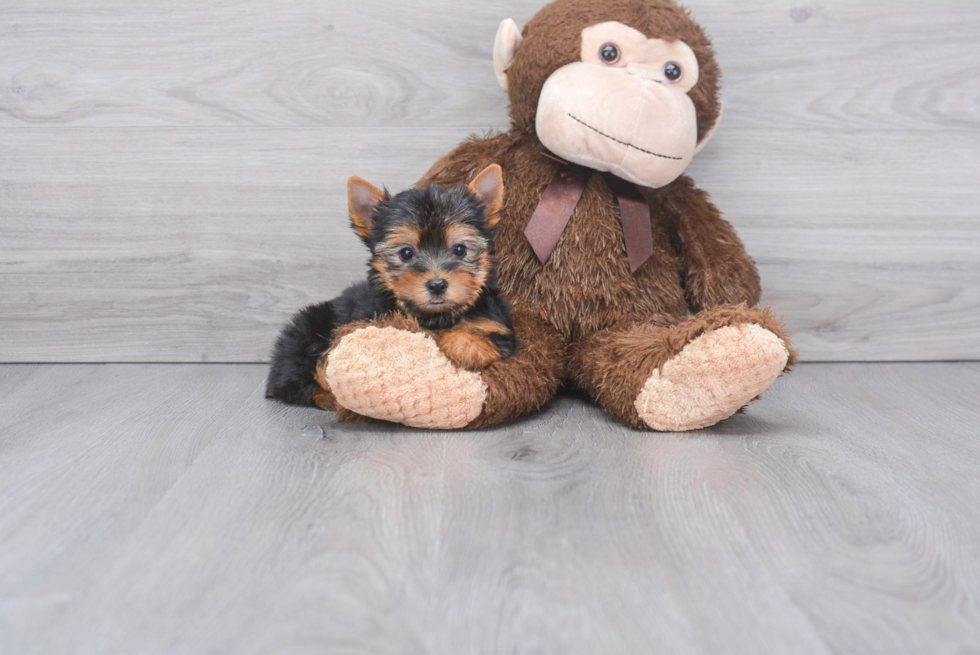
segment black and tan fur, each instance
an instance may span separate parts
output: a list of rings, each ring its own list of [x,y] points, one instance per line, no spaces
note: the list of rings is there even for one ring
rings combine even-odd
[[[471,183],[447,187],[434,185],[408,190],[393,196],[356,177],[348,183],[351,226],[371,251],[368,279],[350,287],[336,299],[302,309],[282,331],[275,346],[266,395],[291,403],[331,408],[331,402],[315,379],[317,361],[329,348],[338,328],[357,322],[403,313],[433,334],[442,352],[461,369],[480,370],[515,352],[519,343],[512,329],[510,304],[498,294],[494,255],[495,230],[503,198],[502,175],[498,166],[490,166]]]

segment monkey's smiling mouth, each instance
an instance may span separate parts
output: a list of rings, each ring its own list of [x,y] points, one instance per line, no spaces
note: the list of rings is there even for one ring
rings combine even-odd
[[[678,161],[682,161],[684,158],[669,156],[653,152],[636,146],[631,143],[620,140],[607,134],[588,124],[570,113],[566,113],[570,118],[596,133],[608,139],[620,144],[636,150],[645,154],[669,160]]]

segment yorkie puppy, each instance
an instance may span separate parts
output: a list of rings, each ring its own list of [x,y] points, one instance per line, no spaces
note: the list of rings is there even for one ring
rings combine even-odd
[[[494,234],[503,200],[502,170],[493,164],[478,175],[471,184],[446,188],[435,186],[408,190],[393,196],[354,176],[348,182],[349,213],[352,227],[371,251],[368,279],[348,288],[339,298],[302,309],[282,331],[275,346],[265,395],[295,404],[312,405],[323,392],[315,380],[317,362],[329,348],[336,329],[355,321],[377,319],[398,311],[415,318],[422,327],[432,331],[440,350],[458,367],[477,371],[515,352],[519,343],[512,329],[510,304],[497,293],[494,263]]]

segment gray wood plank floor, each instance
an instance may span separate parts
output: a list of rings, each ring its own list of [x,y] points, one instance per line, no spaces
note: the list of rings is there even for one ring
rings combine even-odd
[[[489,432],[428,433],[389,426],[339,427],[328,413],[279,405],[261,398],[265,367],[218,365],[0,366],[0,651],[6,655],[78,653],[775,653],[976,653],[980,647],[980,411],[980,364],[815,364],[801,366],[743,415],[711,430],[685,435],[638,433],[617,426],[581,399],[564,396],[539,415]]]

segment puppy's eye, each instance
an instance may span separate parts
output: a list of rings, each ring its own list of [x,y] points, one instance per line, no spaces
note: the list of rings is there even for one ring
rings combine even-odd
[[[664,76],[671,82],[676,82],[680,80],[683,74],[680,66],[674,62],[669,62],[664,66],[663,71]]]
[[[398,254],[401,259],[406,262],[411,261],[415,256],[415,252],[412,248],[406,247],[400,250]]]
[[[467,249],[465,245],[460,244],[453,247],[453,254],[457,257],[463,258],[467,253]]]
[[[621,57],[620,49],[614,43],[608,43],[601,46],[599,53],[602,60],[609,65],[617,63]]]

